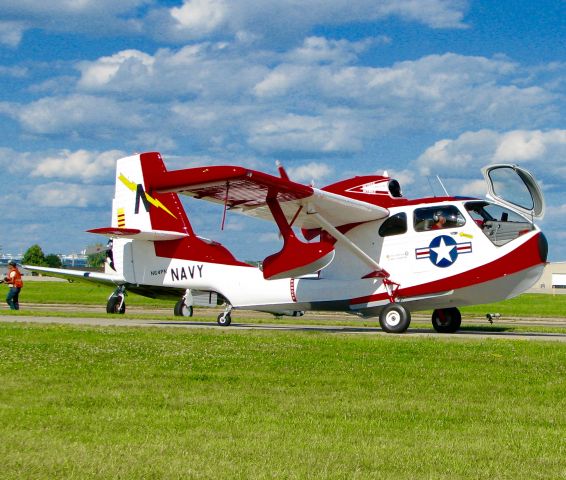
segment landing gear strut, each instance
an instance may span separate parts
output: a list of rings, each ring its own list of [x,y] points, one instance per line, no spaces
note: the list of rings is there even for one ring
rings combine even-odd
[[[456,308],[448,308],[444,309],[438,309],[433,311],[432,318],[432,323],[433,327],[437,332],[442,333],[454,333],[460,328],[461,324],[461,315],[460,311]]]
[[[107,303],[106,310],[108,314],[124,314],[126,310],[126,305],[125,300],[126,290],[123,285],[117,288],[111,295],[108,299]]]

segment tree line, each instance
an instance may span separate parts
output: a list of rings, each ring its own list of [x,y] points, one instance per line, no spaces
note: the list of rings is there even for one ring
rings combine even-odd
[[[25,252],[22,258],[21,263],[25,265],[42,266],[54,268],[58,268],[62,267],[62,262],[59,256],[56,254],[51,253],[46,255],[38,244],[34,244]],[[97,244],[95,247],[100,247],[98,252],[87,255],[87,266],[95,268],[100,267],[104,264],[106,257],[105,249]]]

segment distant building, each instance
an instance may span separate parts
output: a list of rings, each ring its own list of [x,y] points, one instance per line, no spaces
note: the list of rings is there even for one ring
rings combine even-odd
[[[70,268],[83,268],[87,266],[88,260],[88,256],[82,253],[81,254],[59,255],[58,256],[61,260],[63,267]]]
[[[3,272],[7,271],[7,266],[9,261],[13,260],[17,262],[16,263],[20,264],[23,256],[23,254],[14,255],[10,254],[0,254],[0,272]]]
[[[554,262],[546,265],[542,275],[538,281],[529,291],[531,293],[557,293],[566,294],[566,262]]]

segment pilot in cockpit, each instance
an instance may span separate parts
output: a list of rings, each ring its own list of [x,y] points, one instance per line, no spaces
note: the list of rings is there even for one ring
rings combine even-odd
[[[446,228],[446,222],[447,220],[442,211],[437,211],[433,216],[433,220],[435,223],[429,228],[432,230],[437,230],[441,229]]]

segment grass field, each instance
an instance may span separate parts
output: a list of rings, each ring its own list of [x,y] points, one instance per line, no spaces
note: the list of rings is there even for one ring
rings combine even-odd
[[[566,479],[566,344],[517,341],[451,341],[393,336],[358,336],[273,332],[76,327],[0,323],[0,441],[1,477],[6,479],[101,478],[140,479],[230,478],[443,479]]]

